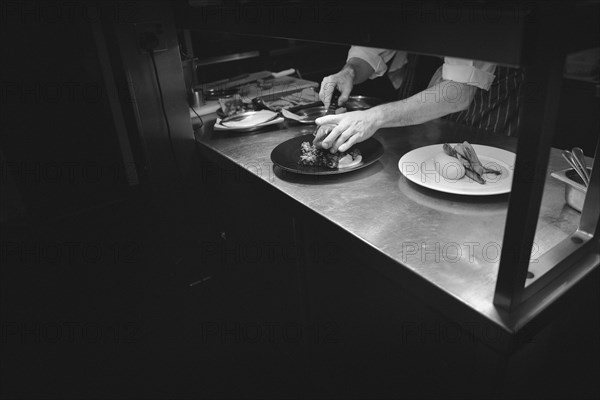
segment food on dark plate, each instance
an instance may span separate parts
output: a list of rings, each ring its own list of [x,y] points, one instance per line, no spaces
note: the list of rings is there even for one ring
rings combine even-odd
[[[483,165],[480,161],[474,149],[471,144],[466,141],[453,147],[446,143],[443,146],[443,153],[439,153],[435,158],[436,168],[441,175],[449,179],[457,180],[465,176],[481,184],[486,184],[485,174],[501,175],[501,171]],[[464,166],[464,172],[461,176],[462,171]]]
[[[301,155],[298,163],[301,165],[330,168],[331,169],[337,169],[348,168],[359,164],[362,160],[362,156],[359,149],[355,149],[345,152],[337,152],[333,154],[326,150],[319,149],[314,145],[309,142],[303,142],[301,146]]]

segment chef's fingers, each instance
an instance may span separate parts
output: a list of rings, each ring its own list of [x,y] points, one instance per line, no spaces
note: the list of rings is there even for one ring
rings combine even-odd
[[[353,127],[349,127],[341,133],[337,139],[333,144],[331,147],[331,152],[334,153],[338,151],[350,138],[356,136],[357,132],[356,131]]]
[[[320,100],[324,103],[325,108],[329,108],[329,104],[330,104],[333,92],[337,85],[337,83],[330,78],[332,77],[327,77],[322,80],[319,96]]]
[[[320,117],[315,120],[315,123],[318,125],[332,124],[336,124],[340,122],[344,115],[342,114],[334,114],[332,115],[328,115]]]
[[[324,140],[334,127],[334,125],[325,125],[318,128],[315,137],[313,140],[313,145],[317,147],[317,148],[321,148],[321,144],[323,140]]]
[[[338,107],[344,104],[345,104],[348,99],[352,89],[352,85],[346,84],[339,85],[338,83],[338,88],[341,92],[340,96],[338,100]]]
[[[326,135],[324,134],[317,133],[314,138],[312,143],[317,149],[321,149],[322,147],[322,142]]]
[[[331,148],[332,146],[336,141],[339,136],[347,129],[347,125],[343,124],[344,125],[340,124],[335,127],[323,141],[321,145],[322,148],[327,149]]]
[[[338,151],[343,152],[344,152],[350,149],[353,145],[359,141],[359,136],[360,135],[356,134],[354,135],[353,135],[344,143],[340,146],[339,145]]]
[[[321,83],[319,93],[319,100],[325,103],[326,88],[328,85],[328,77],[325,77]]]

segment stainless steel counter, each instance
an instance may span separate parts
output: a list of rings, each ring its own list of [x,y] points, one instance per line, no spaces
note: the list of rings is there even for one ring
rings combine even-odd
[[[267,131],[247,133],[214,132],[211,128],[213,122],[207,121],[203,132],[197,134],[197,141],[208,149],[216,152],[258,176],[263,180],[397,262],[397,268],[408,269],[439,290],[445,292],[509,332],[514,328],[492,304],[509,195],[486,197],[466,197],[445,194],[422,188],[406,180],[396,166],[401,156],[410,150],[426,145],[467,140],[473,143],[489,145],[515,151],[516,139],[492,135],[441,120],[418,126],[380,130],[375,136],[384,145],[385,153],[379,162],[360,171],[328,177],[297,176],[274,167],[269,155],[276,145],[292,137],[312,132],[315,126],[282,125]],[[568,167],[557,149],[553,149],[551,156],[532,259],[538,257],[577,229],[580,214],[566,205],[564,199],[564,185],[550,177],[550,172]]]

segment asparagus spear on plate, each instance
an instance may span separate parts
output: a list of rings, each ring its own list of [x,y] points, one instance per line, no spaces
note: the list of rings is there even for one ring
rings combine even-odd
[[[463,148],[467,158],[471,164],[472,169],[479,175],[483,175],[485,172],[484,168],[479,159],[474,149],[471,144],[466,141],[462,143],[462,148]]]
[[[443,149],[446,154],[453,157],[457,158],[465,168],[473,170],[471,164],[468,159],[459,153],[456,149],[449,145],[449,144],[445,143],[443,146]]]
[[[458,144],[454,147],[445,142],[443,145],[443,151],[448,155],[457,158],[467,170],[465,174],[472,179],[482,184],[486,183],[483,174],[490,174],[501,175],[501,171],[496,169],[487,167],[482,165],[472,145],[465,141],[464,143]]]
[[[469,159],[468,158],[466,152],[463,146],[463,144],[459,143],[454,146],[454,150],[455,150],[457,154],[459,154],[465,158]]]
[[[465,168],[465,175],[477,182],[481,184],[485,184],[486,182],[482,177],[471,169],[469,168]]]
[[[444,152],[450,156],[457,158],[462,164],[465,168],[465,173],[468,177],[481,184],[485,184],[485,180],[483,179],[482,174],[480,174],[473,168],[473,164],[468,157],[468,152],[463,144],[458,144],[453,148],[450,144],[444,143],[443,148]]]
[[[443,149],[446,154],[450,156],[458,159],[465,168],[470,168],[470,164],[468,160],[460,155],[453,147],[446,143],[443,145]]]
[[[501,171],[491,168],[484,166],[484,170],[486,174],[488,174],[501,175]]]
[[[457,158],[457,153],[455,149],[447,143],[444,143],[443,146],[443,151],[448,155]]]

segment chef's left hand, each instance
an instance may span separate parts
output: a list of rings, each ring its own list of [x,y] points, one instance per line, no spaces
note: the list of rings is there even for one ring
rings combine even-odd
[[[347,151],[350,147],[371,137],[380,127],[377,121],[376,113],[370,110],[364,111],[357,111],[341,114],[324,116],[319,118],[315,121],[317,125],[333,124],[338,125],[331,130],[320,129],[314,142],[319,142],[322,149],[330,149],[331,153]],[[320,135],[328,135],[322,141]]]

